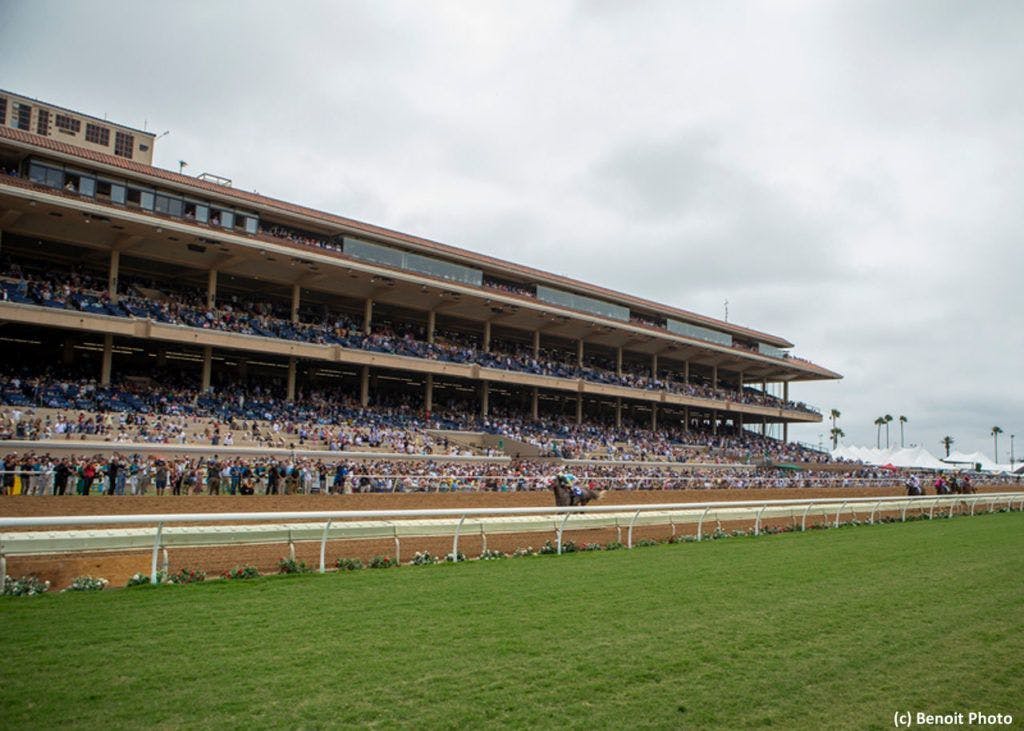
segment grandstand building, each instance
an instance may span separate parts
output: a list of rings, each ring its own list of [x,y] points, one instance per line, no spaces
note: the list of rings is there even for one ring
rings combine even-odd
[[[582,421],[715,431],[725,426],[788,437],[788,424],[821,421],[821,413],[792,399],[791,382],[840,378],[839,374],[789,353],[793,344],[784,338],[466,250],[233,188],[228,180],[211,176],[192,177],[152,166],[154,135],[0,90],[0,293],[0,337],[8,365],[45,364],[56,372],[108,384],[114,379],[192,378],[203,390],[253,380],[277,386],[287,398],[326,384],[366,405],[385,397],[427,413],[443,408]],[[48,282],[29,288],[25,279]]]

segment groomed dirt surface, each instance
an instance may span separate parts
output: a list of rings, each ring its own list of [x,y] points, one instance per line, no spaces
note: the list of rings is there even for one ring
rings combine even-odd
[[[91,496],[38,497],[22,496],[0,498],[0,516],[13,517],[64,515],[115,515],[138,514],[350,510],[379,510],[429,508],[553,506],[551,492],[518,493],[437,493],[261,496],[151,496],[137,497]],[[63,588],[76,576],[87,575],[107,577],[113,587],[121,586],[136,572],[149,573],[151,551],[8,558],[7,575],[35,574],[51,582],[53,589]],[[785,489],[650,491],[612,491],[605,494],[599,503],[612,505],[746,500],[889,496],[903,495],[900,488]],[[238,565],[252,564],[265,573],[276,573],[278,561],[289,553],[286,544],[169,550],[169,566],[171,573],[183,568],[202,569],[211,577]],[[358,558],[364,561],[375,555],[395,556],[394,540],[329,541],[326,554],[328,568],[340,557]],[[554,536],[541,533],[513,535],[487,536],[486,547],[507,552],[526,546],[537,548]],[[407,563],[416,551],[427,551],[438,557],[451,552],[451,538],[402,539],[401,560]],[[625,541],[613,529],[566,531],[565,539],[578,543]],[[314,567],[319,564],[319,543],[295,543],[295,557]],[[460,551],[470,558],[480,554],[484,546],[480,535],[464,535],[460,540]],[[633,541],[645,538],[666,539],[673,533],[669,525],[637,528]],[[1007,491],[1013,488],[980,488],[978,492]],[[684,526],[679,532],[694,532],[693,526]]]

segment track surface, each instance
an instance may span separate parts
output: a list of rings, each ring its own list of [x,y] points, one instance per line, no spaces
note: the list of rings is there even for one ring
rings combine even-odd
[[[62,515],[116,515],[137,514],[402,509],[429,508],[553,506],[553,497],[548,491],[512,493],[421,493],[381,494],[260,496],[164,496],[124,497],[110,496],[20,497],[0,498],[0,515],[11,517]],[[135,551],[39,557],[14,557],[8,560],[7,574],[17,576],[32,573],[50,581],[57,590],[79,575],[102,576],[118,587],[136,572],[149,573],[151,553]],[[771,489],[657,491],[607,491],[599,504],[638,504],[833,497],[897,496],[904,492],[897,488],[775,488]],[[169,554],[171,572],[185,568],[205,570],[211,576],[238,565],[253,564],[263,572],[277,572],[277,562],[288,553],[286,545],[255,545],[172,550]],[[394,556],[394,541],[329,541],[327,549],[329,567],[340,557],[367,559],[376,554]],[[544,533],[487,537],[487,548],[509,552],[528,545],[537,548],[552,536]],[[405,539],[401,543],[401,559],[408,562],[417,550],[443,556],[451,550],[451,539]],[[607,543],[618,538],[614,529],[567,531],[565,540]],[[318,543],[297,543],[296,557],[313,566],[319,562]],[[460,550],[471,558],[484,548],[480,536],[467,535],[460,539]],[[671,532],[667,525],[638,528],[633,538],[667,538]]]

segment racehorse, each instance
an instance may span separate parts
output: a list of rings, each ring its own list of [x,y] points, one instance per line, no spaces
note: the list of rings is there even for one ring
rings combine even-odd
[[[604,493],[604,491],[596,491],[583,487],[578,488],[579,494],[571,488],[565,480],[561,477],[556,477],[551,483],[551,487],[554,493],[556,506],[560,507],[575,506],[583,506],[594,500],[599,499]]]

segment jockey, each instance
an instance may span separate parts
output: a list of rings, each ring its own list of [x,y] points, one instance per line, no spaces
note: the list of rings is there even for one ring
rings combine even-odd
[[[577,476],[567,471],[562,473],[558,477],[559,481],[567,487],[573,495],[579,497],[583,495],[582,490],[578,484]]]

